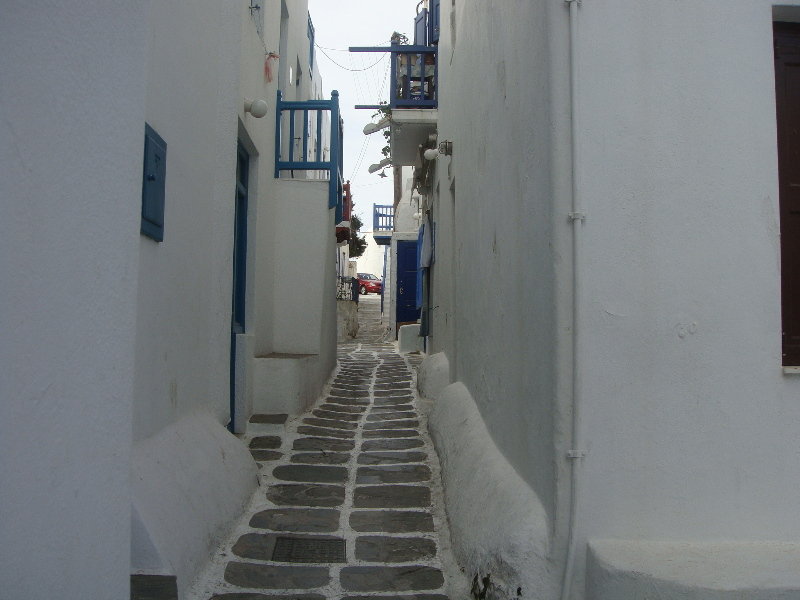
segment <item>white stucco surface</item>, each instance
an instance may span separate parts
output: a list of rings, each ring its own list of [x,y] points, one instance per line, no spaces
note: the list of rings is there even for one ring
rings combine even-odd
[[[420,394],[425,397],[433,399],[439,397],[443,389],[452,382],[450,376],[449,362],[447,356],[444,352],[434,353],[426,356],[418,368],[417,375],[417,383]]]
[[[363,255],[357,258],[357,273],[370,273],[375,275],[380,279],[383,273],[384,257],[384,250],[386,246],[377,244],[371,231],[362,231],[361,234],[365,239],[367,246]]]
[[[81,4],[6,2],[0,8],[0,197],[3,208],[0,230],[0,477],[0,596],[7,598],[127,598],[129,585],[130,525],[129,481],[126,466],[130,458],[134,346],[144,104],[145,4],[112,5],[92,0]]]
[[[131,474],[136,519],[133,526],[143,533],[134,540],[140,544],[131,564],[132,572],[164,572],[177,576],[178,589],[181,594],[208,559],[217,542],[228,534],[228,529],[246,506],[257,484],[257,467],[245,445],[221,426],[213,416],[205,412],[199,412],[184,418],[137,445],[133,454]],[[154,557],[153,549],[161,561],[162,568],[153,569]]]
[[[789,600],[800,596],[800,574],[797,569],[800,559],[800,544],[783,542],[720,542],[712,543],[650,542],[615,540],[596,540],[589,543],[587,566],[587,597],[591,600],[622,600],[654,596],[682,600],[722,600],[736,597],[757,600]]]
[[[577,260],[573,271],[572,186],[568,2],[442,3],[440,62],[439,140],[453,141],[453,157],[439,157],[431,200],[438,233],[433,276],[431,352],[447,354],[452,380],[463,382],[499,452],[542,501],[552,538],[547,560],[563,567],[570,496],[568,451],[583,452],[575,533],[576,558],[572,600],[586,597],[584,565],[588,539],[709,543],[724,539],[739,543],[800,540],[798,451],[799,381],[781,371],[780,271],[772,4],[765,0],[716,0],[704,3],[609,1],[577,4],[575,182],[581,213]],[[572,448],[572,401],[581,399],[582,448]],[[792,0],[777,13],[798,21],[800,6]],[[572,316],[573,273],[578,282],[577,321]],[[491,94],[474,94],[476,80]],[[462,430],[455,426],[447,434],[459,439]]]
[[[466,387],[459,382],[446,387],[435,401],[429,419],[429,427],[441,464],[447,510],[456,557],[469,576],[490,577],[492,597],[552,597],[559,571],[548,564],[549,536],[547,515],[538,497],[500,452],[486,427],[475,403]]]
[[[229,421],[229,369],[231,290],[238,95],[236,61],[238,57],[239,6],[206,1],[194,4],[190,12],[173,5],[152,4],[149,17],[146,120],[167,143],[164,242],[158,243],[144,236],[140,236],[137,331],[136,400],[134,415],[134,439],[144,439],[200,407],[217,416],[222,425]]]

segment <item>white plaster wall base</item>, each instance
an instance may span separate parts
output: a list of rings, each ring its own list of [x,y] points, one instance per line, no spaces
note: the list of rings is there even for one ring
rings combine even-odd
[[[236,339],[235,393],[234,431],[241,434],[246,430],[248,419],[253,413],[253,387],[254,373],[249,363],[255,347],[255,336],[251,334],[237,334]]]
[[[318,375],[320,360],[319,355],[281,354],[276,353],[254,359],[254,379],[253,414],[278,413],[299,414],[308,408],[318,396],[323,383]]]
[[[158,434],[136,444],[133,449],[131,480],[134,511],[134,542],[131,560],[132,572],[156,572],[176,575],[179,591],[187,586],[207,560],[210,552],[227,533],[230,525],[240,515],[256,486],[257,470],[256,465],[246,447],[226,430],[211,414],[200,412],[186,417],[161,430]]]
[[[800,597],[800,544],[785,542],[748,542],[692,543],[627,540],[594,540],[588,544],[586,600],[627,600],[653,598],[668,598],[672,600],[795,600]]]
[[[398,349],[401,354],[413,352],[421,352],[423,348],[423,338],[419,337],[420,328],[419,324],[402,325],[398,331]]]
[[[522,597],[552,598],[559,573],[548,572],[549,527],[545,511],[538,497],[522,479],[499,451],[488,431],[473,399],[464,385],[457,382],[446,387],[435,403],[429,421],[429,426],[440,460],[447,509],[456,556],[470,577],[490,577],[486,600],[516,597],[518,588]],[[487,507],[491,507],[492,520],[487,518]]]
[[[419,392],[422,396],[433,399],[438,397],[446,386],[450,384],[450,368],[447,356],[443,351],[438,353],[426,356],[422,362],[417,372],[417,384]]]
[[[337,300],[337,334],[340,339],[355,338],[358,333],[359,328],[358,319],[358,304],[350,300]]]

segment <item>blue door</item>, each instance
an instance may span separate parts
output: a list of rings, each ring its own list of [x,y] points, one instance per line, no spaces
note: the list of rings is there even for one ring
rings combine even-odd
[[[417,240],[402,241],[398,240],[397,246],[396,321],[398,325],[417,322],[419,315],[416,299],[417,283]]]
[[[246,267],[247,231],[249,156],[243,147],[239,143],[237,154],[237,164],[234,228],[232,295],[231,332],[230,365],[230,420],[228,428],[234,431],[236,387],[236,336],[245,332]]]

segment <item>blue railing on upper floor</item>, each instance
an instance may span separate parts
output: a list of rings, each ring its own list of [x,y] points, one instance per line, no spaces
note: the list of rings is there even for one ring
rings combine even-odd
[[[437,46],[411,45],[404,45],[394,42],[389,47],[349,47],[350,52],[391,52],[391,82],[389,108],[437,108],[438,82]],[[373,109],[382,108],[378,105],[362,105],[355,108],[369,108]]]
[[[393,230],[394,209],[394,205],[374,205],[373,216],[373,236],[376,234],[386,234],[390,235]]]
[[[343,128],[339,110],[338,91],[332,91],[331,100],[284,101],[280,89],[277,93],[275,145],[275,177],[279,178],[281,171],[310,170],[329,171],[329,208],[341,208],[343,201]],[[330,127],[329,154],[326,160],[323,146],[323,114],[329,112]],[[296,137],[298,118],[302,114],[302,137]],[[285,138],[284,120],[288,123],[288,138]],[[295,140],[301,140],[302,149],[296,149]],[[313,148],[309,148],[309,141],[313,141]],[[288,112],[288,118],[284,119],[284,114]],[[315,137],[311,136],[313,126]]]

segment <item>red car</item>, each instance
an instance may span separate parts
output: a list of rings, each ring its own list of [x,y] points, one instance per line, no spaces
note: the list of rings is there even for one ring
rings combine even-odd
[[[372,274],[364,273],[358,273],[358,282],[360,294],[365,295],[371,292],[380,294],[382,290],[382,280]]]

